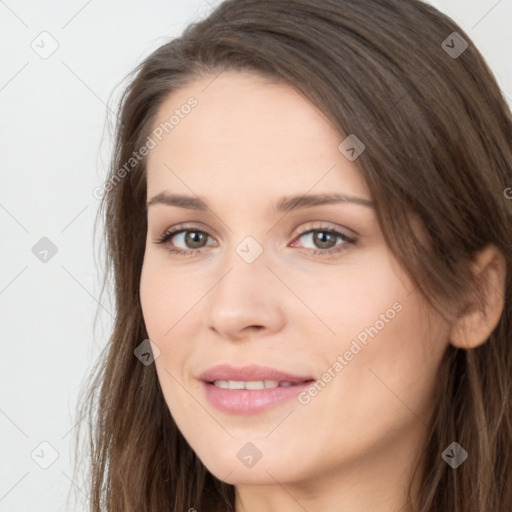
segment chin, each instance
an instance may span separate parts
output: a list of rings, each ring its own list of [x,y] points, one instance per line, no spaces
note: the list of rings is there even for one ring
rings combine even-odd
[[[220,453],[211,453],[206,457],[198,456],[205,467],[218,479],[226,483],[234,485],[275,485],[276,480],[280,483],[288,483],[305,479],[304,470],[296,465],[293,469],[286,461],[291,459],[284,457],[280,457],[276,460],[273,456],[263,456],[255,463],[252,466],[244,464],[237,456],[238,449],[232,451],[227,449]],[[240,456],[243,461],[244,455],[244,451]],[[245,449],[250,452],[250,448]],[[229,455],[233,452],[233,456]]]

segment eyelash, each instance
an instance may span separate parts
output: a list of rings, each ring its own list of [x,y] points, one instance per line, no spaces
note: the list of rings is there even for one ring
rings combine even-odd
[[[326,233],[336,235],[336,238],[341,238],[345,243],[335,246],[329,249],[309,249],[315,255],[319,255],[325,257],[332,256],[347,250],[347,245],[354,245],[357,243],[357,239],[349,237],[343,233],[331,228],[325,227],[320,227],[318,228],[305,230],[297,235],[296,239],[300,239],[304,235],[317,232]],[[158,240],[152,243],[159,244],[164,244],[180,233],[189,232],[201,233],[209,236],[208,233],[202,230],[191,227],[185,228],[181,226],[177,226],[165,232]],[[201,254],[203,248],[186,250],[174,247],[170,247],[166,249],[172,253],[184,256],[195,254]]]

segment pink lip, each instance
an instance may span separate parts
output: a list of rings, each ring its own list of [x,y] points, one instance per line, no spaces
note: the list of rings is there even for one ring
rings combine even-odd
[[[268,367],[253,365],[238,368],[228,365],[218,365],[207,370],[201,374],[200,378],[206,397],[213,406],[223,412],[247,415],[263,411],[285,401],[293,398],[309,387],[313,378],[309,377],[301,377]],[[287,381],[295,384],[291,386],[261,389],[257,390],[235,390],[220,388],[212,383],[216,380],[237,380],[249,381],[272,380],[280,382]]]
[[[299,383],[314,379],[310,376],[300,376],[294,375],[269,367],[251,364],[243,367],[235,367],[228,364],[222,364],[211,367],[199,375],[199,379],[208,383],[211,383],[216,380],[230,380],[247,381],[274,380],[280,382],[287,381],[295,383]]]

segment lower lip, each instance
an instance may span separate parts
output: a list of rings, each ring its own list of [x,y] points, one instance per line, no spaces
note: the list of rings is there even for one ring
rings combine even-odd
[[[310,386],[312,381],[285,387],[268,388],[256,390],[233,390],[218,387],[210,383],[202,381],[202,384],[207,398],[211,404],[221,411],[234,414],[254,414],[268,409],[295,397]]]

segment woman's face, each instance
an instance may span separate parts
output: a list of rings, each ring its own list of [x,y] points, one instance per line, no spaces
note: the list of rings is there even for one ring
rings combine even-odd
[[[426,307],[426,303],[386,246],[365,184],[353,156],[345,139],[314,106],[287,85],[272,83],[252,74],[225,72],[216,78],[210,76],[172,94],[161,107],[152,137],[157,146],[149,150],[147,169],[148,233],[141,279],[141,303],[149,337],[160,351],[155,363],[165,400],[178,427],[199,458],[216,477],[233,484],[324,483],[343,472],[383,479],[408,477],[409,463],[426,435],[439,362],[449,342],[449,326]],[[241,368],[255,364],[316,382],[265,390],[225,389],[201,381],[201,373],[220,364]],[[210,380],[285,381],[285,377],[264,372],[260,374],[210,376]],[[359,201],[323,202],[322,196],[338,194]],[[162,244],[155,243],[171,229],[183,230]],[[187,196],[190,201],[164,201],[164,195]],[[247,387],[276,386],[271,382],[255,383]],[[196,203],[199,199],[207,206],[202,210]],[[288,207],[279,210],[282,200]]]

